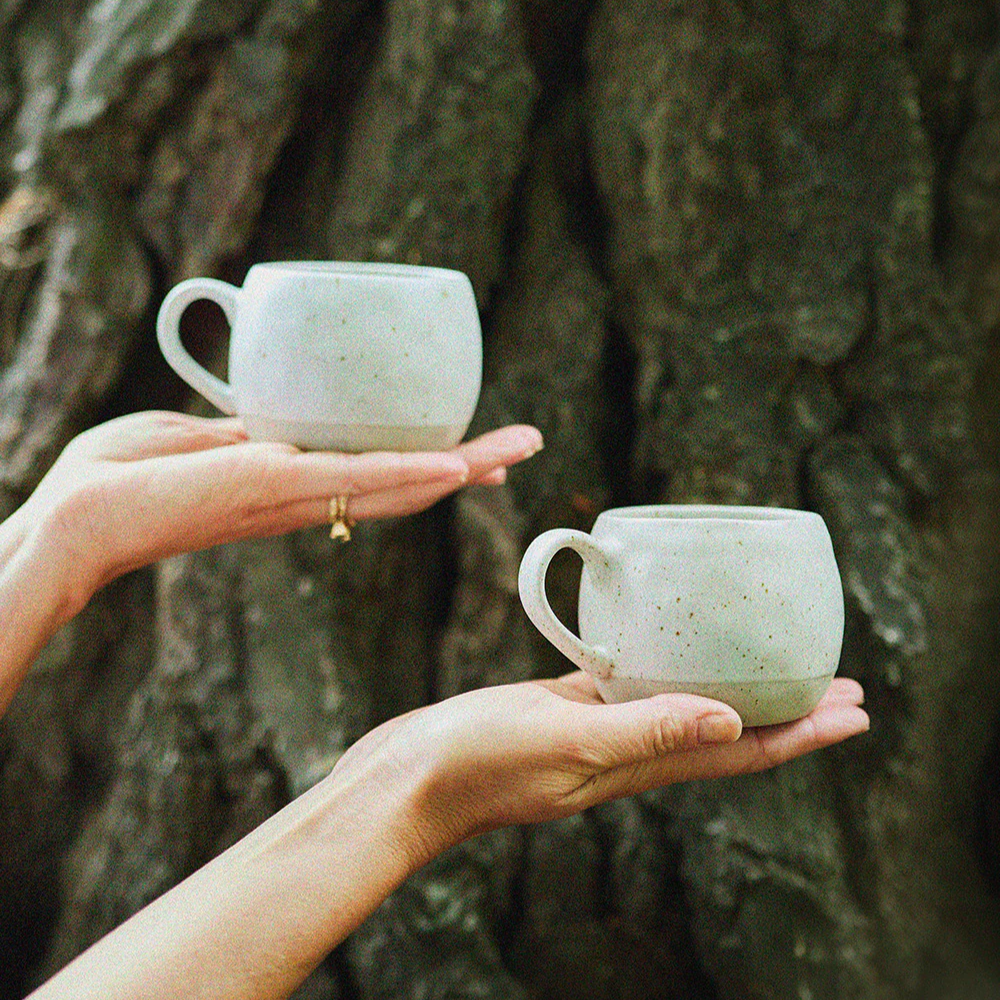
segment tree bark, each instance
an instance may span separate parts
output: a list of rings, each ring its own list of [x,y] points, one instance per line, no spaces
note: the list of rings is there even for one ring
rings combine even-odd
[[[360,527],[346,549],[316,530],[177,558],[114,583],[50,644],[0,727],[0,997],[15,997],[316,781],[357,737],[389,716],[472,688],[561,672],[568,666],[528,625],[515,594],[519,558],[533,536],[554,525],[589,528],[599,511],[622,503],[715,502],[800,506],[821,512],[831,528],[849,607],[842,673],[863,681],[874,725],[867,736],[757,777],[669,788],[536,828],[499,831],[448,851],[397,891],[298,992],[305,997],[775,998],[990,998],[1000,992],[995,901],[1000,885],[1000,764],[996,675],[1000,565],[1000,52],[995,6],[987,0],[864,0],[855,4],[573,0],[166,0],[0,0],[0,516],[16,508],[75,431],[139,406],[179,406],[202,412],[158,357],[152,319],[168,286],[193,274],[239,279],[256,259],[376,259],[456,267],[470,274],[484,319],[485,381],[473,431],[524,420],[542,428],[547,448],[497,489],[471,488],[420,517]],[[191,312],[185,322],[192,350],[222,374],[227,332],[210,312]],[[580,563],[564,553],[549,573],[549,593],[560,618],[573,626]]]

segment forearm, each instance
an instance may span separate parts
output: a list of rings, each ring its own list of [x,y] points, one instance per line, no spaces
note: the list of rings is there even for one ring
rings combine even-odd
[[[227,851],[90,948],[34,994],[32,1000],[99,998],[103,1000],[148,1000],[183,997],[205,1000],[265,1000],[288,996],[308,973],[426,859],[425,846],[416,836],[417,778],[397,772],[388,774],[374,763],[339,769]]]

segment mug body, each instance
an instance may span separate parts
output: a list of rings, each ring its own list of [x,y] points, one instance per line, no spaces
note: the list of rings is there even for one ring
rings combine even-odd
[[[613,556],[599,573],[584,565],[579,600],[579,633],[584,642],[603,649],[613,665],[610,675],[595,682],[606,701],[623,701],[665,691],[691,692],[725,701],[739,711],[745,725],[766,725],[800,717],[811,711],[826,690],[838,666],[844,629],[844,608],[842,586],[828,530],[819,514],[772,508],[679,505],[624,508],[602,512],[591,533],[595,542]]]
[[[253,265],[242,288],[231,334],[229,374],[235,405],[253,439],[287,441],[306,448],[354,451],[385,450],[434,450],[450,448],[461,440],[473,416],[481,386],[482,346],[478,312],[471,283],[463,273],[439,268],[340,262],[285,262]]]

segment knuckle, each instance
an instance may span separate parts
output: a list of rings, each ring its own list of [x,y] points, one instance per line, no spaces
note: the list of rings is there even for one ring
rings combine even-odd
[[[669,713],[656,719],[651,728],[650,738],[652,755],[659,758],[667,756],[686,746],[693,741],[689,739],[688,728],[684,720],[673,713]]]

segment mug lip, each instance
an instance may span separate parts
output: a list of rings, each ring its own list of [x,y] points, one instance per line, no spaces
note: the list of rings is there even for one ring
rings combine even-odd
[[[442,267],[382,262],[354,261],[289,260],[285,261],[266,261],[253,264],[249,270],[281,274],[315,274],[336,277],[352,277],[356,276],[413,279],[424,279],[428,278],[469,281],[468,276],[464,272]]]
[[[709,504],[647,504],[608,509],[600,513],[599,518],[611,518],[628,521],[643,521],[647,522],[692,520],[737,523],[777,523],[819,519],[820,515],[811,511],[789,508],[760,506]]]

